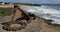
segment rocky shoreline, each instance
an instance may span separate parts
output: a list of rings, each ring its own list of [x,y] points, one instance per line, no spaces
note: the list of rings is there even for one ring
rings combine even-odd
[[[35,20],[32,20],[32,22],[30,24],[27,24],[26,28],[21,30],[17,30],[15,32],[40,32],[40,30],[42,30],[42,23],[43,21],[40,18],[36,16],[36,19]],[[1,24],[1,27],[0,27],[1,28],[0,31],[2,31],[2,32],[10,32],[11,31],[14,32],[14,31],[12,31],[10,28],[8,30],[10,29],[10,31],[6,31],[6,30],[2,29],[4,24],[6,26],[8,24],[8,26],[4,28],[8,28],[9,25],[9,23],[11,23],[10,21],[11,21],[12,17],[13,14],[9,16],[6,16],[4,18],[2,18],[3,20],[1,21],[0,22],[2,22],[0,23]],[[14,19],[13,20],[15,20],[20,17],[21,15],[20,15],[22,10],[20,10],[18,9],[16,10],[16,13]],[[12,23],[15,25],[16,24],[16,26],[18,25],[19,27],[20,25],[17,24],[20,23],[21,24],[21,22],[19,22],[17,23],[17,22],[12,21]],[[12,29],[13,25],[10,25]],[[27,21],[25,20],[27,22]],[[10,22],[8,23],[8,22]],[[13,29],[14,30],[14,28]],[[5,22],[6,22],[6,23]],[[2,24],[1,23],[2,23]],[[23,27],[23,26],[22,26]]]
[[[32,23],[28,24],[28,26],[24,29],[20,31],[25,32],[30,32],[28,31],[33,32],[34,31],[35,32],[39,31],[38,32],[42,29],[42,25],[41,27],[42,23],[38,17],[37,16],[36,21],[35,19]],[[5,30],[1,29],[0,28],[0,32],[1,31],[5,32]],[[2,28],[2,26],[0,27],[1,28]],[[37,27],[37,31],[36,29]],[[19,30],[17,31],[19,32]],[[5,21],[4,20],[4,22],[5,22]],[[1,24],[1,23],[0,22],[0,24]],[[7,31],[6,30],[6,32],[7,32]],[[8,30],[8,32],[9,32],[9,31]]]
[[[3,25],[1,23],[8,22],[10,22],[11,18],[12,19],[12,15],[10,16],[4,16],[4,17],[0,19],[0,28],[0,32],[60,32],[60,26],[55,26],[51,25],[53,24],[49,25],[48,21],[52,21],[51,20],[47,20],[37,16],[36,14],[36,19],[34,20],[29,24],[27,24],[26,28],[21,30],[14,31],[10,30],[11,31],[7,31],[3,29],[2,30]],[[17,8],[17,11],[15,15],[15,18],[13,20],[15,20],[21,16],[20,14],[21,14]],[[17,23],[16,27],[17,25],[19,26],[21,25],[18,25],[18,24],[16,21],[15,23]],[[15,24],[12,22],[14,25],[15,27]],[[11,26],[13,26],[12,24]],[[25,20],[24,19],[24,21],[25,21]],[[8,24],[9,24],[10,23],[8,23]]]

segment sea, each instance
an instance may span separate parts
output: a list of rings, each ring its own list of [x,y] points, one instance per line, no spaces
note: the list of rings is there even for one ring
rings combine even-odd
[[[59,24],[60,26],[60,4],[50,4],[48,5],[35,6],[21,6],[19,7],[25,11],[30,12],[38,16],[48,20],[52,20],[51,24]]]

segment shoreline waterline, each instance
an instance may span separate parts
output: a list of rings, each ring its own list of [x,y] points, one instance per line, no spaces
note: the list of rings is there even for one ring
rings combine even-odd
[[[43,6],[21,6],[20,8],[28,12],[30,12],[40,17],[41,15],[42,17],[43,18],[48,20],[52,20],[54,22],[50,22],[53,24],[57,24],[60,25],[60,19],[59,21],[60,17],[60,11],[55,9],[57,7],[53,8],[49,7],[51,6],[47,6],[41,5]]]

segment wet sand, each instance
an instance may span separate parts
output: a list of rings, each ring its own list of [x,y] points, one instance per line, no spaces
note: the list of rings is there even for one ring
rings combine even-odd
[[[48,24],[48,22],[46,20],[44,23],[44,32],[60,32],[60,26],[57,25],[57,26],[53,24]]]

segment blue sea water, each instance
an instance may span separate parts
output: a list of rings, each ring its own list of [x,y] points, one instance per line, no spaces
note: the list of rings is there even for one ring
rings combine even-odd
[[[48,20],[49,20],[49,19],[54,21],[50,23],[55,24],[60,24],[60,5],[43,5],[39,6],[21,6],[19,7],[25,11],[30,12],[38,16]]]

